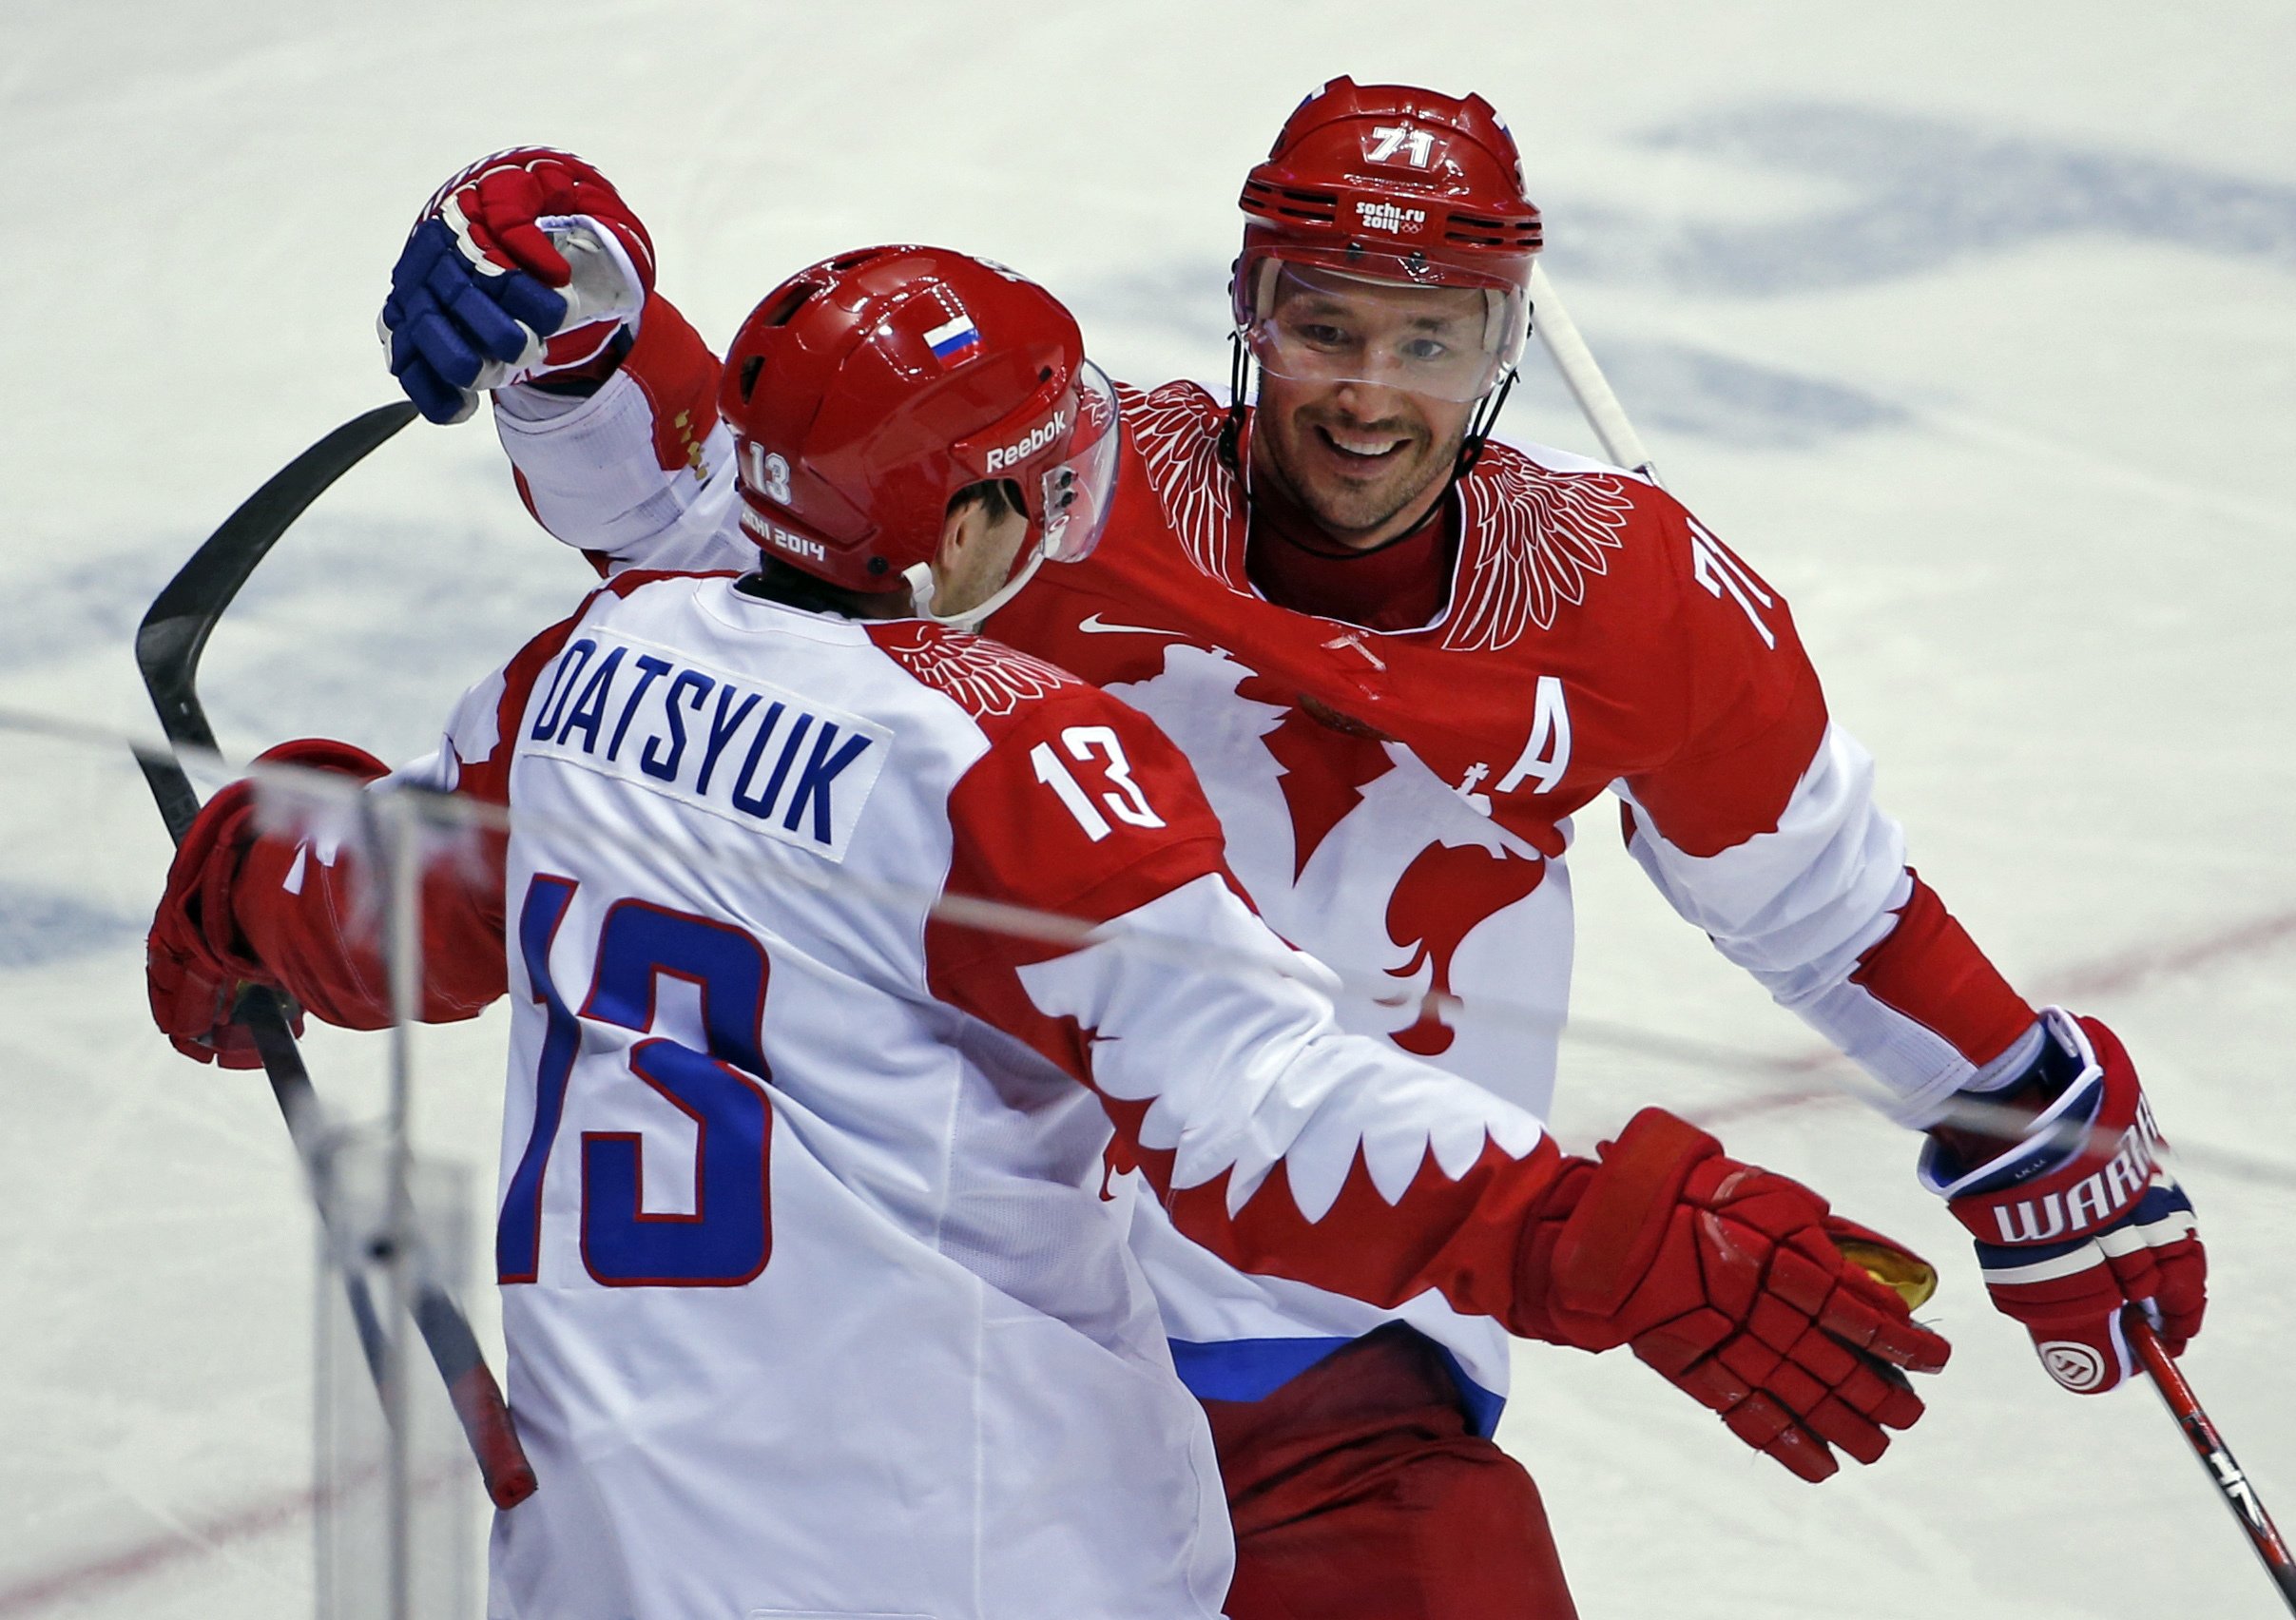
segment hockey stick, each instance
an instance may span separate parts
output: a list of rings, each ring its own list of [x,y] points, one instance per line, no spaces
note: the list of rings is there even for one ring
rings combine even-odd
[[[1537,259],[1534,259],[1530,283],[1534,330],[1611,461],[1654,483],[1659,482],[1650,457]]]
[[[412,404],[398,403],[367,412],[331,433],[273,476],[228,517],[160,592],[138,628],[135,657],[165,735],[173,745],[215,752],[216,742],[196,691],[198,665],[216,624],[272,546],[320,493],[416,415]],[[417,1281],[413,1314],[476,1458],[489,1496],[497,1508],[510,1509],[532,1494],[537,1485],[497,1384],[461,1308],[444,1289]],[[321,1111],[279,996],[250,986],[236,1002],[233,1018],[250,1032],[307,1177],[315,1191],[324,1185]],[[180,843],[199,812],[201,800],[174,755],[138,751],[138,761],[171,835]],[[346,1266],[345,1282],[351,1313],[365,1360],[379,1388],[385,1379],[385,1333],[365,1280]]]
[[[2125,1312],[2123,1328],[2169,1410],[2176,1420],[2228,1508],[2236,1518],[2290,1611],[2296,1613],[2296,1558],[2183,1374],[2137,1306]]]

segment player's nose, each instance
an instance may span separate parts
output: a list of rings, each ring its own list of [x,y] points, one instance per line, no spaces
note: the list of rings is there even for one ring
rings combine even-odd
[[[1401,391],[1379,382],[1352,378],[1337,384],[1326,405],[1335,425],[1359,433],[1391,433],[1400,435],[1416,435],[1417,428]]]

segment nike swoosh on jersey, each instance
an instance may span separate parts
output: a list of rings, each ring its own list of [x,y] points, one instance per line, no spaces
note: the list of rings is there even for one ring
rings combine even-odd
[[[1107,622],[1096,612],[1077,624],[1076,628],[1084,633],[1143,633],[1159,635],[1176,639],[1184,639],[1184,632],[1155,627]]]

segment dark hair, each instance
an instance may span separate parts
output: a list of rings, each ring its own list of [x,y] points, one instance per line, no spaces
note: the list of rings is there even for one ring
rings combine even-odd
[[[762,556],[759,568],[737,581],[736,588],[744,594],[777,602],[807,611],[835,613],[850,617],[859,616],[855,607],[864,594],[832,584],[775,555]]]
[[[966,486],[951,498],[946,511],[951,516],[972,506],[982,507],[984,520],[994,524],[1011,513],[1026,513],[1025,498],[1017,482],[1010,479],[990,479]]]

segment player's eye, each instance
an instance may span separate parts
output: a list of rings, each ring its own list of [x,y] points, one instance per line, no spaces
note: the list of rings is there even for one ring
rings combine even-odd
[[[1339,349],[1348,346],[1352,340],[1351,336],[1344,328],[1325,322],[1303,322],[1294,328],[1301,339],[1319,349]]]
[[[1406,340],[1401,347],[1402,356],[1413,361],[1423,364],[1437,363],[1449,357],[1453,352],[1451,346],[1442,340],[1432,337],[1420,337]]]

